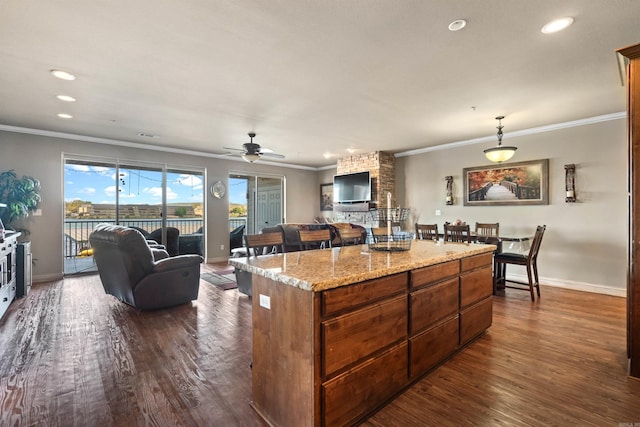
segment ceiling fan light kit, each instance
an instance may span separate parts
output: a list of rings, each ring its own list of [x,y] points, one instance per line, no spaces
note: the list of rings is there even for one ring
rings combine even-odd
[[[284,159],[285,157],[284,155],[278,154],[267,148],[261,148],[260,144],[253,143],[253,139],[256,135],[253,131],[247,134],[250,138],[250,142],[242,144],[244,148],[240,149],[225,147],[230,150],[239,151],[243,151],[239,156],[249,163],[253,163],[258,160],[263,156],[267,156],[273,158]]]
[[[504,119],[504,116],[499,116],[495,119],[499,121],[497,137],[498,137],[498,146],[484,150],[485,155],[488,160],[493,162],[500,163],[508,160],[512,158],[516,151],[518,147],[510,146],[502,146],[503,127],[501,124],[501,120]]]

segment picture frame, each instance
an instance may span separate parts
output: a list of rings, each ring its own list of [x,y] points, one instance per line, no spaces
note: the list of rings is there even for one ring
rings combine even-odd
[[[548,204],[549,179],[548,175],[549,159],[536,160],[477,167],[463,168],[463,184],[464,206],[471,206],[527,205],[544,205]]]
[[[326,183],[320,185],[320,211],[333,211],[333,183]]]

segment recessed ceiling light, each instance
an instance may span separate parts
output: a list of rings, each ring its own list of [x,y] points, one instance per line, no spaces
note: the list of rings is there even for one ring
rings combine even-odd
[[[331,153],[327,153],[329,152],[323,154],[324,159],[325,158],[328,159],[332,156]]]
[[[455,20],[449,24],[448,29],[451,31],[458,31],[464,28],[467,24],[466,20],[460,19],[456,20]]]
[[[68,80],[70,81],[75,79],[75,76],[72,74],[62,70],[51,70],[51,73],[56,77],[64,80]]]
[[[74,117],[70,114],[64,113],[60,113],[56,115],[59,116],[57,117],[64,119],[70,119]]]
[[[56,98],[62,101],[69,102],[75,102],[76,100],[76,99],[70,96],[66,95],[57,95]]]
[[[347,152],[351,154],[355,153],[358,150],[354,148],[347,148]]]
[[[570,17],[566,17],[554,20],[544,25],[541,30],[542,33],[547,34],[554,33],[565,29],[570,26],[574,22],[574,18]]]

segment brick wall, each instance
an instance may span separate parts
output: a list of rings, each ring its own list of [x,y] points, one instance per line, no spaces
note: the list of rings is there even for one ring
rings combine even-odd
[[[382,207],[387,207],[387,193],[391,191],[393,207],[395,204],[395,158],[392,154],[381,151],[378,151],[369,153],[350,156],[338,159],[337,166],[337,174],[345,174],[366,171],[370,172],[372,184],[372,199],[371,208]]]

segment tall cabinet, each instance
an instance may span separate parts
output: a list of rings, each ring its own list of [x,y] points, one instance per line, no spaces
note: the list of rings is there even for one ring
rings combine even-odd
[[[17,263],[16,259],[17,247],[17,239],[20,233],[7,233],[5,237],[0,239],[0,318],[4,315],[12,301],[16,298],[16,269]]]
[[[640,67],[640,44],[618,49],[618,53],[627,58],[628,117],[629,165],[630,216],[629,223],[629,271],[627,301],[627,345],[629,361],[629,374],[634,377],[640,377],[640,202]]]

